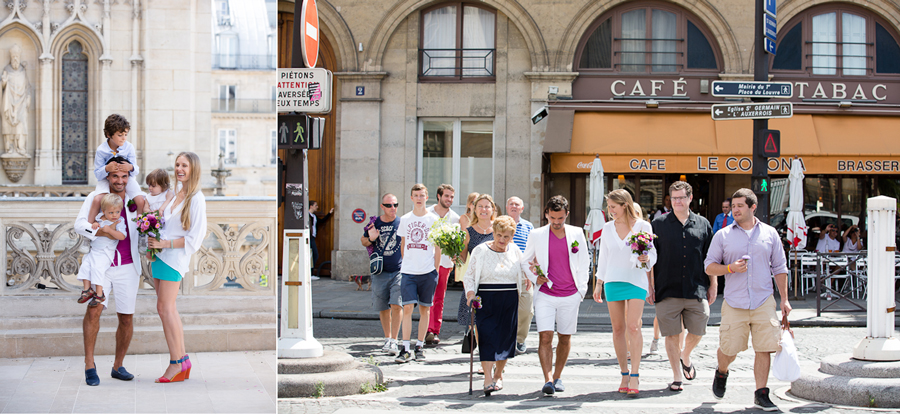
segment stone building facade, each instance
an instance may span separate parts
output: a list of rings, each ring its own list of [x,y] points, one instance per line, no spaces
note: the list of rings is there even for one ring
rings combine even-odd
[[[351,212],[361,207],[368,215],[379,214],[379,195],[390,192],[398,196],[401,214],[412,209],[408,191],[416,181],[432,187],[448,181],[457,188],[455,208],[461,212],[468,191],[488,192],[501,204],[513,194],[526,202],[525,218],[539,224],[544,198],[554,194],[565,194],[573,202],[572,224],[583,225],[587,200],[586,177],[595,154],[610,159],[606,189],[627,188],[649,209],[662,203],[661,196],[669,182],[685,178],[702,192],[703,203],[694,209],[714,218],[719,201],[750,182],[749,168],[709,170],[709,157],[734,158],[733,166],[751,153],[749,122],[713,123],[709,105],[726,101],[709,93],[710,82],[717,80],[753,80],[754,3],[720,0],[632,1],[620,0],[504,1],[453,2],[410,0],[361,2],[338,0],[318,3],[321,36],[335,76],[331,169],[310,170],[310,175],[334,175],[327,191],[336,207],[332,261],[337,277],[366,273],[366,254],[359,241],[363,226],[351,221]],[[782,156],[801,155],[816,182],[808,182],[811,204],[841,216],[841,196],[861,200],[885,191],[900,175],[898,170],[840,169],[837,158],[847,155],[855,162],[890,161],[900,158],[898,144],[882,144],[900,112],[900,64],[892,52],[900,40],[900,5],[891,0],[785,0],[778,3],[777,20],[779,53],[786,61],[770,58],[770,77],[794,83],[794,119],[769,125],[784,130]],[[294,2],[279,0],[279,64],[289,66]],[[861,137],[860,149],[847,148],[834,134],[855,132]],[[549,119],[533,125],[531,115],[547,105]],[[699,168],[697,158],[706,156],[706,168]],[[860,125],[875,125],[859,135]],[[641,162],[664,158],[662,170],[656,162]]]

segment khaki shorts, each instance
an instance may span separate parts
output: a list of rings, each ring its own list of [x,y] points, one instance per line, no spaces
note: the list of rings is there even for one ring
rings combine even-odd
[[[700,336],[705,335],[710,313],[708,302],[706,299],[701,300],[693,299],[673,298],[669,297],[655,304],[657,320],[661,335],[665,337],[679,335],[682,331],[682,324],[689,333]]]
[[[752,343],[755,352],[776,352],[780,350],[780,321],[776,315],[776,306],[774,296],[770,296],[761,306],[754,310],[732,308],[727,302],[723,303],[721,312],[722,316],[720,331],[720,349],[725,355],[734,356],[743,351],[748,349],[748,337],[752,336]]]

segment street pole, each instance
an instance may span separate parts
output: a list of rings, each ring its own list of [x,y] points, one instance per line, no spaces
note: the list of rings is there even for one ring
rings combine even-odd
[[[758,199],[756,214],[757,218],[764,223],[769,223],[769,181],[767,165],[767,158],[762,154],[763,138],[760,131],[768,129],[768,119],[753,119],[752,170],[752,188]],[[765,14],[765,0],[755,0],[754,57],[754,81],[768,81],[768,54],[765,49],[765,43],[763,14]],[[768,102],[769,98],[752,98],[752,102]],[[763,183],[762,188],[755,183]]]

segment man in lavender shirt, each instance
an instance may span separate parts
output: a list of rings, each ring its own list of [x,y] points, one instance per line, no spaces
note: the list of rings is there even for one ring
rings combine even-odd
[[[777,317],[772,279],[773,275],[781,297],[780,305],[785,320],[791,311],[787,293],[787,263],[780,237],[774,228],[760,221],[754,216],[757,206],[757,197],[751,190],[742,188],[735,192],[732,198],[732,214],[736,225],[729,226],[716,233],[713,237],[704,265],[708,276],[726,276],[720,333],[720,344],[717,354],[719,360],[712,387],[716,399],[724,398],[729,365],[735,360],[737,353],[748,349],[748,337],[752,337],[755,354],[754,372],[756,387],[754,406],[769,412],[778,410],[769,397],[769,390],[766,386],[769,374],[772,353],[779,350],[780,322]]]
[[[570,338],[576,331],[579,307],[587,290],[587,284],[589,276],[589,261],[584,234],[581,228],[564,224],[569,213],[569,202],[563,196],[554,196],[548,202],[544,210],[548,225],[532,230],[527,242],[521,266],[530,280],[538,288],[534,295],[534,314],[539,337],[538,353],[545,381],[542,391],[546,394],[552,394],[566,390],[560,378],[571,347]],[[553,352],[552,343],[555,323],[558,336],[557,355],[555,364],[551,364]],[[555,368],[551,379],[551,368]]]

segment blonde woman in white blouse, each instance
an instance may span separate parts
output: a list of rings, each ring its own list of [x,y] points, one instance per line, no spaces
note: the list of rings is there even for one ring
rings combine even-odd
[[[503,370],[508,359],[516,355],[516,338],[518,323],[518,302],[519,292],[524,288],[525,276],[521,266],[522,252],[512,241],[516,230],[516,222],[510,216],[501,216],[493,221],[492,227],[494,238],[475,247],[469,257],[469,264],[463,280],[467,305],[470,305],[476,294],[480,296],[482,308],[477,310],[476,324],[480,333],[478,339],[479,355],[484,373],[484,392],[486,396],[502,389]]]
[[[160,232],[160,240],[148,238],[148,247],[162,249],[152,264],[152,275],[158,298],[157,307],[170,355],[169,365],[162,376],[155,381],[159,383],[179,382],[189,379],[191,363],[185,349],[182,323],[176,305],[176,300],[183,276],[188,272],[192,254],[198,251],[207,233],[207,224],[205,199],[200,189],[201,166],[198,155],[191,152],[182,152],[177,156],[174,170],[177,184],[175,198],[161,207],[164,224]]]
[[[611,191],[607,197],[609,216],[615,220],[605,223],[602,233],[598,259],[597,278],[593,296],[596,302],[602,303],[601,290],[604,285],[612,325],[614,346],[621,371],[622,379],[618,392],[635,396],[639,393],[639,371],[643,342],[641,332],[643,307],[649,291],[650,281],[650,274],[649,270],[638,269],[631,259],[632,254],[631,247],[625,243],[630,236],[639,232],[653,233],[651,223],[641,219],[635,208],[631,195],[623,189]],[[652,268],[656,261],[656,250],[651,250],[646,254],[638,257],[638,261],[647,265],[648,269]],[[627,354],[630,350],[631,357],[631,369],[629,373],[627,362]]]

